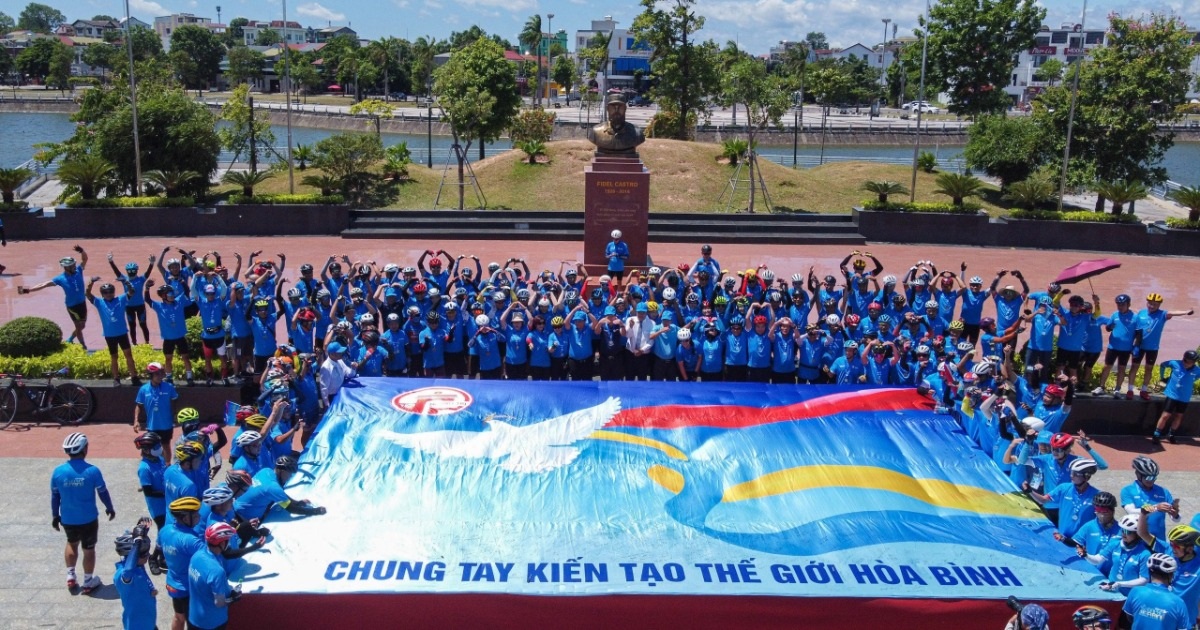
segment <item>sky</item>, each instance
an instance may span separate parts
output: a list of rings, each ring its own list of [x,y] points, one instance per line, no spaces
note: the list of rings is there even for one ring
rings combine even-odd
[[[425,35],[440,39],[475,24],[514,43],[525,21],[536,12],[542,14],[544,27],[549,13],[555,14],[548,26],[571,33],[590,27],[590,21],[611,15],[620,28],[628,28],[641,9],[637,0],[617,0],[607,4],[593,0],[287,0],[288,18],[307,26],[348,25],[368,40],[390,35],[410,39]],[[802,40],[809,31],[823,31],[834,48],[860,43],[870,46],[882,41],[885,18],[898,27],[898,35],[910,34],[925,6],[924,0],[696,0],[696,11],[707,19],[699,37],[723,43],[733,41],[752,54],[764,54],[777,42]],[[281,19],[282,0],[129,0],[132,15],[150,23],[154,17],[179,12],[217,19],[216,6],[221,6],[220,20],[227,22],[237,16],[261,20]],[[1152,11],[1178,14],[1193,28],[1200,27],[1200,2],[1175,0],[1093,0],[1088,3],[1086,26],[1103,25],[1109,12],[1136,15]],[[39,0],[62,11],[70,21],[103,13],[120,17],[125,13],[122,0]],[[1038,0],[1048,11],[1045,22],[1055,28],[1063,22],[1076,22],[1082,11],[1083,0]],[[16,18],[24,0],[13,0],[0,9]]]

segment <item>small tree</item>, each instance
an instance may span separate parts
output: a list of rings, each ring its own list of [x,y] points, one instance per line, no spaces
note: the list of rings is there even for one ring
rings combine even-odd
[[[924,173],[933,173],[938,165],[936,157],[932,152],[926,151],[921,151],[917,159],[918,166]]]
[[[964,198],[978,196],[982,192],[983,184],[978,178],[968,175],[953,173],[942,173],[937,176],[935,182],[938,188],[934,190],[934,194],[939,194],[951,197],[953,205],[960,207],[964,205]]]
[[[516,143],[516,147],[527,155],[527,163],[532,165],[537,163],[537,158],[546,154],[546,148],[543,142],[535,140],[524,140]]]
[[[268,171],[227,171],[222,177],[221,181],[226,184],[230,184],[242,187],[242,195],[251,199],[254,195],[254,188],[259,185],[272,178],[274,174]]]
[[[104,187],[110,180],[115,171],[114,165],[100,157],[92,155],[86,155],[79,158],[66,161],[58,169],[57,176],[62,183],[68,186],[78,187],[81,198],[85,200],[96,199],[98,190]]]
[[[1183,187],[1170,193],[1169,198],[1179,204],[1189,209],[1188,221],[1195,222],[1200,220],[1200,187]],[[12,203],[6,195],[6,203]]]
[[[1004,198],[1012,202],[1016,205],[1027,210],[1035,210],[1040,206],[1048,202],[1056,197],[1056,190],[1054,182],[1047,178],[1039,175],[1035,175],[1023,180],[1010,184]]]
[[[322,196],[330,196],[335,188],[340,188],[341,184],[339,179],[330,175],[323,174],[321,175],[308,175],[302,178],[301,183],[303,185],[319,188]]]
[[[143,174],[144,180],[162,188],[167,198],[180,197],[180,189],[185,187],[191,182],[203,176],[194,171],[186,170],[153,170]]]
[[[528,141],[548,142],[553,134],[556,114],[542,109],[529,109],[522,111],[515,116],[509,128],[509,135],[515,147],[519,142]]]
[[[407,179],[409,175],[409,167],[411,164],[411,152],[407,146],[407,142],[402,142],[384,149],[385,159],[383,169],[385,176],[395,181]]]
[[[297,163],[297,169],[303,172],[307,168],[307,164],[313,160],[314,154],[312,147],[308,145],[297,145],[293,151],[293,158]]]
[[[730,166],[736,166],[749,149],[750,145],[748,141],[744,139],[737,138],[728,140],[722,142],[722,157],[728,159]]]
[[[319,141],[314,147],[316,154],[313,164],[340,182],[341,188],[344,192],[355,195],[356,200],[361,200],[373,177],[371,170],[384,158],[384,152],[378,136],[367,134],[343,133],[333,135]]]
[[[349,112],[353,115],[365,115],[368,119],[368,127],[373,127],[377,137],[381,137],[381,123],[383,119],[391,119],[395,113],[392,106],[381,99],[366,99],[351,106]]]
[[[33,171],[26,168],[0,168],[0,193],[4,204],[11,204],[15,203],[15,190],[25,181],[33,176]]]
[[[900,183],[892,181],[877,180],[864,182],[860,188],[864,191],[877,195],[877,199],[880,204],[887,204],[889,195],[908,194],[908,189]]]
[[[1142,182],[1134,180],[1117,180],[1109,182],[1099,182],[1094,185],[1093,189],[1098,195],[1112,203],[1112,215],[1122,215],[1124,205],[1147,197],[1149,193],[1148,188]]]

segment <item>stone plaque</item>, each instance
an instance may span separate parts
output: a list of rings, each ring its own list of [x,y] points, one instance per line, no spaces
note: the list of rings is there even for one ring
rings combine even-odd
[[[647,252],[650,173],[638,158],[621,158],[605,157],[595,159],[585,172],[585,233],[584,264],[606,266],[605,249],[611,239],[610,235],[613,229],[620,230],[631,254],[626,261],[626,267],[644,266],[647,260]]]

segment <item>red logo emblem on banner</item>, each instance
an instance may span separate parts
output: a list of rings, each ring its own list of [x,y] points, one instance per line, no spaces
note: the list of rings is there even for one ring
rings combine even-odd
[[[402,393],[396,396],[392,400],[393,407],[403,412],[435,416],[452,414],[463,410],[472,404],[473,398],[468,392],[452,387],[426,387]]]

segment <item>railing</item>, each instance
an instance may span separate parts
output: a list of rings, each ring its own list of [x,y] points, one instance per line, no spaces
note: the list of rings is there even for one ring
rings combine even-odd
[[[1184,187],[1180,184],[1170,180],[1168,180],[1161,184],[1157,184],[1150,187],[1149,191],[1152,196],[1162,199],[1166,199],[1170,193]]]
[[[52,175],[57,171],[57,163],[43,166],[40,162],[31,159],[21,164],[16,168],[26,168],[33,172],[33,175],[20,184],[14,191],[15,197],[19,199],[23,199],[39,187]]]
[[[758,152],[758,156],[784,166],[797,166],[803,168],[815,167],[822,163],[821,158],[815,155],[798,155],[794,163],[790,153],[774,153]],[[823,163],[856,162],[865,162],[883,164],[911,166],[912,162],[911,158],[898,157],[827,156],[823,159]],[[961,158],[938,158],[938,166],[944,170],[964,171],[966,167],[965,161]],[[805,148],[811,151],[811,146]]]

